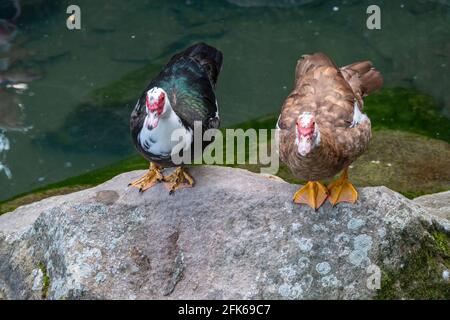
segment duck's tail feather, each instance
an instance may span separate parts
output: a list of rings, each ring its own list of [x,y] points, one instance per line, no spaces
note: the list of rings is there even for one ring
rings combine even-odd
[[[363,97],[368,95],[378,90],[382,87],[383,83],[383,78],[381,74],[378,70],[374,68],[371,61],[363,61],[361,62],[357,62],[347,66],[343,67],[340,69],[344,77],[352,88],[355,93],[359,94]]]

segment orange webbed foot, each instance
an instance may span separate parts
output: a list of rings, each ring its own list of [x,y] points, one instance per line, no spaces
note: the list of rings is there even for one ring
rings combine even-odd
[[[294,194],[293,201],[298,204],[307,204],[316,211],[326,200],[328,195],[328,191],[326,187],[319,182],[315,181],[309,181],[306,185],[301,188]]]
[[[144,175],[138,179],[128,184],[130,185],[127,186],[132,186],[139,189],[139,192],[143,192],[147,190],[163,180],[164,178],[161,172],[161,167],[153,163],[151,163],[148,172]]]
[[[165,185],[168,189],[170,194],[172,194],[175,190],[183,188],[188,188],[193,186],[194,184],[194,180],[192,176],[185,170],[181,167],[177,167],[174,172],[168,176],[164,178],[165,184]]]
[[[334,206],[338,203],[343,202],[355,203],[358,197],[358,193],[355,188],[348,180],[348,169],[346,168],[339,179],[333,182],[328,186],[329,194],[329,199],[330,203]]]

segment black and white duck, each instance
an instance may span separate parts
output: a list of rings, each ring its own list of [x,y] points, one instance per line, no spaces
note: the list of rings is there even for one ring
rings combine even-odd
[[[175,152],[174,147],[180,148],[179,141],[182,141],[181,152],[193,152],[194,138],[194,122],[201,122],[203,132],[209,129],[219,127],[219,118],[217,102],[214,90],[222,64],[222,53],[215,48],[203,43],[198,43],[173,56],[163,70],[151,81],[142,94],[132,112],[130,124],[132,140],[139,153],[143,155],[150,163],[149,171],[143,176],[129,184],[143,192],[158,183],[164,181],[171,192],[183,187],[190,187],[194,185],[194,179],[183,166],[184,162],[177,166],[173,163],[172,156]],[[182,135],[182,139],[178,141],[172,141],[171,136],[175,130]],[[162,170],[168,167],[178,167],[168,176],[164,176]],[[208,144],[201,142],[203,149]]]

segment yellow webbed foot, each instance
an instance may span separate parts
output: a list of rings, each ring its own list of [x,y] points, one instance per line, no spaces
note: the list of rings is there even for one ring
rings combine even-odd
[[[358,196],[358,194],[355,188],[348,180],[348,169],[346,168],[339,179],[333,182],[328,186],[329,194],[329,201],[333,206],[340,202],[345,202],[356,203]]]
[[[295,193],[293,199],[294,202],[300,204],[306,204],[316,210],[324,203],[328,195],[328,191],[326,187],[319,182],[315,181],[310,181],[304,186]]]
[[[172,174],[164,178],[165,184],[171,194],[176,190],[178,189],[192,187],[194,184],[194,180],[192,176],[186,171],[181,167],[177,167]]]
[[[129,186],[131,186],[135,187],[139,189],[139,192],[143,192],[152,187],[159,182],[163,181],[164,178],[161,172],[161,168],[158,164],[150,163],[150,167],[148,172],[143,176],[136,180],[130,183]]]

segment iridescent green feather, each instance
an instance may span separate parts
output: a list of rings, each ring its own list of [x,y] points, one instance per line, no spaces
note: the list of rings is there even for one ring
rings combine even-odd
[[[179,117],[192,128],[195,121],[200,121],[206,125],[210,117],[214,117],[217,110],[215,103],[215,97],[213,89],[207,75],[197,63],[191,59],[187,58],[183,58],[174,63],[171,67],[165,70],[151,85],[160,87],[166,91],[169,97],[172,107]]]

